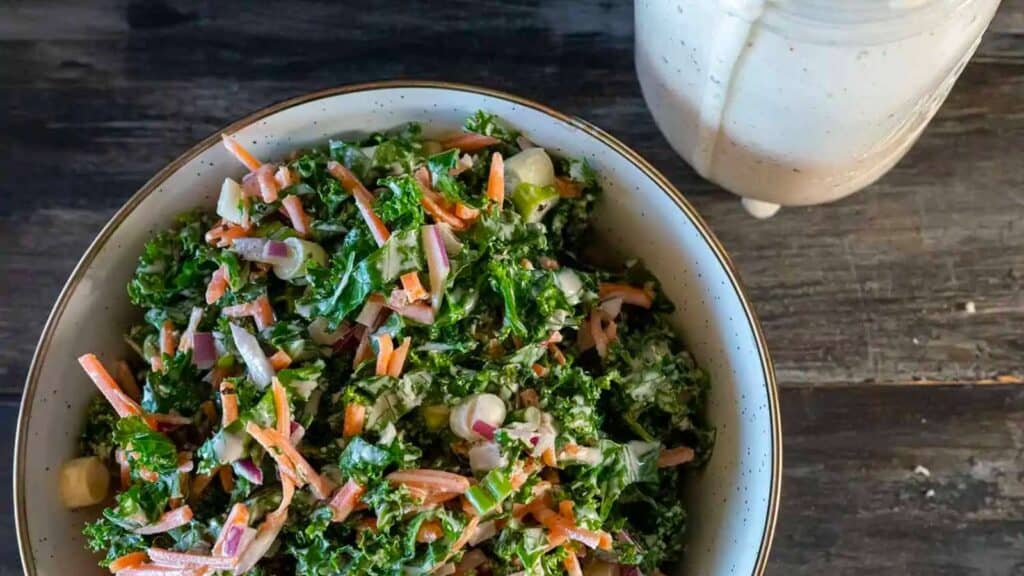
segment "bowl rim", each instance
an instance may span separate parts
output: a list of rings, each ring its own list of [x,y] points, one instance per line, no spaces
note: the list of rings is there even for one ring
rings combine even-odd
[[[646,175],[669,197],[697,229],[725,271],[739,299],[754,335],[766,385],[771,433],[771,483],[766,518],[753,574],[759,576],[765,572],[777,522],[782,480],[782,435],[778,387],[772,362],[762,328],[734,264],[721,243],[692,205],[671,182],[639,154],[603,130],[581,118],[565,114],[535,101],[502,91],[467,84],[429,80],[388,80],[338,86],[296,96],[268,106],[235,121],[205,138],[166,165],[136,191],[101,229],[73,270],[61,291],[46,321],[30,365],[19,410],[16,430],[13,479],[12,479],[18,549],[25,574],[32,576],[37,574],[28,531],[24,497],[25,448],[27,427],[44,357],[49,349],[56,327],[66,307],[71,293],[81,281],[85,272],[113,233],[142,202],[185,164],[220,141],[222,133],[234,133],[268,116],[299,105],[339,95],[380,90],[415,88],[437,89],[487,96],[530,108],[582,131],[608,146]]]

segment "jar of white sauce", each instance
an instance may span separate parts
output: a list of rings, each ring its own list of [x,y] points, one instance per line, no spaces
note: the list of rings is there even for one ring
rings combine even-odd
[[[637,0],[635,10],[636,68],[644,96],[657,124],[670,143],[702,176],[745,198],[744,203],[755,215],[769,216],[781,205],[807,205],[833,201],[865,187],[889,170],[907,151],[936,112],[978,44],[1000,0]]]

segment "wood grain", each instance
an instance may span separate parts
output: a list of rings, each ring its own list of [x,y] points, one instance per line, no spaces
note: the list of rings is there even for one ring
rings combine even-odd
[[[766,223],[749,219],[735,198],[699,178],[666,146],[643,104],[632,66],[632,5],[621,1],[449,1],[424,8],[401,2],[256,4],[234,0],[161,2],[36,0],[4,3],[0,26],[0,155],[4,159],[0,190],[0,428],[11,445],[16,401],[40,330],[62,284],[95,234],[127,197],[170,159],[234,119],[282,99],[329,86],[389,78],[430,78],[473,83],[514,92],[588,119],[637,149],[686,193],[725,244],[744,279],[764,325],[783,388],[787,478],[771,573],[1024,574],[1024,490],[1021,486],[1023,387],[1007,384],[1024,378],[1024,0],[1004,0],[988,34],[943,108],[912,151],[891,173],[862,193],[825,207],[786,209]],[[18,572],[9,502],[0,499],[0,575]],[[928,480],[912,474],[917,463],[931,469]],[[9,487],[10,467],[0,467],[0,482]]]

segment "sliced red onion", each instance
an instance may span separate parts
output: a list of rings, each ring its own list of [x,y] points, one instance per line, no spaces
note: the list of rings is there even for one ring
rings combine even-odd
[[[342,338],[337,341],[332,345],[332,349],[336,352],[341,352],[348,349],[353,349],[357,347],[364,334],[367,332],[367,328],[360,325],[350,327]]]
[[[192,334],[192,341],[193,353],[192,360],[196,367],[200,369],[209,369],[214,365],[217,359],[216,347],[212,333],[208,332],[196,332]]]
[[[449,225],[444,223],[436,225],[440,236],[445,246],[447,253],[452,256],[458,256],[462,249],[462,244],[458,239]]]
[[[540,440],[540,436],[534,435],[529,438],[529,440],[530,444],[534,446],[538,445]]]
[[[472,430],[476,432],[486,439],[489,440],[493,440],[496,429],[497,428],[481,420],[475,420],[472,425]]]
[[[366,300],[362,309],[356,319],[357,323],[373,330],[376,326],[381,310],[384,306],[384,302],[379,298],[371,297]]]
[[[642,576],[641,572],[637,566],[620,566],[620,576]]]
[[[250,378],[261,390],[270,385],[274,374],[273,369],[255,337],[243,328],[233,323],[230,326],[236,347],[248,369]]]
[[[263,255],[269,258],[287,258],[289,255],[288,247],[286,243],[279,241],[272,240],[267,242],[264,248]]]
[[[264,238],[253,238],[245,237],[236,239],[232,243],[231,250],[247,261],[262,261],[265,248],[269,241]]]
[[[423,302],[418,302],[395,309],[395,312],[404,317],[419,323],[427,325],[433,324],[435,318],[435,314],[432,307]]]
[[[224,542],[223,550],[225,555],[231,557],[235,556],[239,552],[239,547],[244,531],[243,526],[237,524],[228,527],[228,532]]]
[[[606,312],[611,319],[617,318],[621,311],[622,303],[622,298],[615,297],[601,302],[600,308]]]
[[[301,441],[306,431],[304,427],[294,420],[290,422],[290,434],[289,441],[293,446],[297,446]]]
[[[240,476],[244,478],[253,484],[262,485],[263,481],[263,472],[251,459],[247,458],[245,459],[235,461],[232,466],[235,472]]]
[[[440,308],[443,298],[447,280],[450,272],[450,264],[446,248],[437,225],[422,226],[422,239],[428,265],[432,309],[436,313]]]
[[[258,179],[256,176],[255,172],[250,172],[243,177],[242,184],[243,196],[247,198],[254,197],[261,197]]]

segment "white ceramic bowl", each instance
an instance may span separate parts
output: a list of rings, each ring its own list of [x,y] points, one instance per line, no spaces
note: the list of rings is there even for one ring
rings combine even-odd
[[[427,133],[454,130],[467,115],[480,108],[494,112],[544,146],[561,154],[587,158],[600,173],[606,193],[595,221],[601,235],[627,254],[641,256],[663,283],[667,295],[678,305],[674,320],[700,365],[709,370],[713,384],[709,405],[710,419],[718,428],[717,444],[708,466],[688,482],[687,497],[691,519],[683,573],[702,575],[760,575],[765,567],[775,524],[781,480],[781,430],[773,369],[758,323],[723,247],[680,193],[644,160],[615,139],[587,123],[514,96],[478,88],[439,83],[394,82],[338,88],[304,96],[267,108],[226,128],[261,158],[273,158],[339,134],[387,129],[409,121],[421,121]],[[65,511],[57,497],[57,471],[62,462],[74,455],[85,406],[97,392],[74,360],[82,353],[95,352],[108,361],[126,354],[122,333],[139,315],[128,302],[125,289],[143,244],[152,233],[169,225],[176,214],[199,205],[214,206],[221,181],[242,171],[219,144],[218,133],[203,141],[158,173],[116,213],[83,257],[58,299],[42,335],[27,379],[16,439],[14,493],[20,551],[26,574],[52,576],[71,570],[100,574],[93,556],[85,548],[80,525],[96,513]]]

